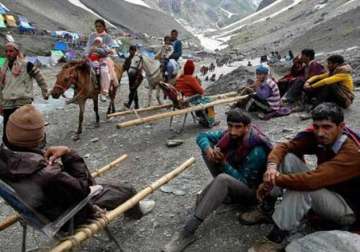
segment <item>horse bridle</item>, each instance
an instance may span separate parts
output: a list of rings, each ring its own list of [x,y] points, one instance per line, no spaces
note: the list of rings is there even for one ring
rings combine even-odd
[[[140,66],[143,62],[143,58],[142,55],[137,55],[140,59],[138,65],[136,67],[132,66],[130,66],[130,69],[140,70]]]

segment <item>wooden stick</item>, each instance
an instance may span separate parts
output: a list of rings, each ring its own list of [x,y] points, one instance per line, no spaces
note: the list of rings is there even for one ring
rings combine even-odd
[[[167,174],[162,177],[138,193],[127,201],[111,211],[107,212],[104,218],[100,218],[92,223],[83,227],[79,230],[72,236],[66,240],[60,243],[55,247],[50,250],[50,252],[58,252],[67,251],[71,249],[75,246],[93,236],[99,231],[103,229],[107,224],[120,216],[125,212],[136,205],[140,201],[177,176],[187,169],[192,166],[195,161],[196,160],[192,157],[174,170]]]
[[[222,99],[217,100],[206,104],[202,104],[194,106],[189,107],[184,109],[167,112],[150,116],[139,119],[136,119],[129,121],[117,124],[117,128],[124,128],[132,126],[134,126],[146,123],[156,121],[161,119],[184,114],[195,111],[203,110],[209,107],[229,103],[233,103],[239,101],[248,97],[248,95],[244,95],[246,96],[240,96]]]
[[[110,114],[107,115],[107,118],[121,116],[135,113],[139,113],[153,111],[172,107],[172,104],[163,104],[165,105],[153,106],[139,109],[135,110],[130,110],[119,112],[114,113]],[[235,91],[231,92],[230,92],[218,95],[210,96],[206,96],[212,100],[222,99],[238,95],[239,94]]]
[[[153,111],[153,110],[157,110],[167,108],[171,108],[172,106],[172,104],[163,104],[165,105],[153,106],[145,108],[143,108],[135,110],[128,110],[114,113],[110,114],[107,115],[107,118],[132,114],[136,111],[137,113]]]
[[[129,155],[125,154],[113,161],[109,164],[97,170],[90,175],[95,178],[101,176],[106,172],[112,169],[118,164],[129,157],[127,156]],[[9,227],[17,222],[20,218],[21,217],[17,214],[13,214],[13,215],[6,217],[6,219],[0,223],[0,231],[1,231]]]

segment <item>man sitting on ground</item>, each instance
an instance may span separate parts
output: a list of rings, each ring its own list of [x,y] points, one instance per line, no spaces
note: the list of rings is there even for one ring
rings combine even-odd
[[[301,53],[301,60],[304,65],[304,75],[302,75],[298,76],[289,89],[283,98],[283,101],[290,104],[294,104],[296,102],[300,100],[303,93],[303,89],[305,82],[306,81],[310,78],[316,75],[319,75],[325,73],[325,69],[320,63],[315,60],[315,51],[312,49],[304,49]]]
[[[287,237],[290,231],[296,231],[304,217],[312,210],[316,215],[330,223],[334,223],[337,229],[348,229],[356,220],[360,212],[360,204],[359,200],[360,190],[360,137],[345,125],[343,113],[339,107],[333,103],[324,103],[317,106],[312,112],[313,123],[312,127],[300,133],[291,141],[277,145],[269,155],[267,169],[264,175],[264,182],[258,189],[258,198],[262,199],[271,192],[272,188],[277,187],[286,189],[281,202],[276,208],[272,216],[274,227],[268,236],[268,240],[253,247],[251,251],[277,251],[283,247],[279,244]],[[310,168],[303,161],[303,155],[316,155],[318,164],[315,170]]]
[[[240,202],[244,204],[250,204],[256,202],[255,192],[263,174],[266,164],[266,157],[271,148],[268,138],[255,127],[251,125],[251,121],[249,117],[242,112],[238,107],[227,113],[228,131],[222,131],[222,130],[204,133],[200,133],[197,138],[197,143],[202,151],[204,160],[210,172],[214,178],[206,188],[202,191],[197,200],[194,214],[186,223],[183,229],[175,234],[170,242],[165,247],[163,251],[170,252],[181,251],[195,240],[195,232],[200,225],[206,218],[224,202],[233,203]]]
[[[329,72],[319,75],[314,76],[305,82],[304,88],[308,96],[313,98],[312,100],[315,105],[325,102],[334,102],[339,106],[343,108],[348,108],[352,104],[354,97],[353,89],[352,70],[351,66],[345,63],[344,58],[340,55],[332,55],[327,59],[328,67]]]
[[[13,187],[20,196],[28,205],[51,221],[55,220],[71,207],[78,203],[90,193],[91,187],[96,186],[102,189],[100,193],[74,217],[75,224],[81,224],[90,218],[94,217],[97,213],[98,207],[110,210],[115,208],[136,194],[136,190],[131,186],[126,186],[117,181],[98,185],[92,177],[83,159],[73,150],[65,146],[50,147],[46,151],[39,148],[45,136],[44,121],[42,114],[31,105],[26,105],[16,110],[10,117],[6,129],[6,135],[11,147],[11,150],[4,145],[0,146],[0,178]],[[154,202],[148,201],[136,205],[131,209],[126,212],[126,215],[135,219],[139,219],[146,213],[152,210],[154,206]],[[61,159],[62,165],[55,160]]]
[[[256,81],[245,88],[245,92],[241,91],[243,95],[244,94],[250,94],[249,99],[239,102],[236,106],[243,108],[249,112],[261,112],[257,115],[261,118],[264,118],[268,115],[275,113],[280,110],[280,103],[281,99],[279,90],[277,85],[274,81],[269,75],[269,68],[263,65],[259,65],[256,69]]]

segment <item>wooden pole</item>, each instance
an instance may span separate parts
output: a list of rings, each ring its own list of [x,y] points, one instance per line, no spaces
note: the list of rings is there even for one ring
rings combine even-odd
[[[132,114],[136,111],[137,113],[146,112],[162,109],[167,108],[171,108],[172,106],[172,104],[163,104],[163,105],[147,107],[148,108],[143,108],[135,110],[128,110],[114,113],[110,114],[107,115],[107,118],[115,117],[117,116],[121,116],[125,115]]]
[[[172,106],[172,104],[163,104],[165,105],[153,106],[139,109],[135,110],[128,110],[114,113],[110,114],[107,115],[107,118],[122,116],[130,114],[137,113],[148,112],[162,109],[171,108]],[[208,96],[206,96],[212,100],[222,99],[238,95],[238,92],[234,91],[232,92],[230,92],[218,95]]]
[[[115,166],[124,160],[128,158],[128,155],[126,154],[123,155],[109,164],[97,170],[90,175],[95,178],[101,176],[106,172],[113,169]],[[7,216],[5,220],[0,223],[0,231],[2,231],[7,228],[16,223],[20,218],[21,217],[17,214],[12,214],[14,215]]]
[[[184,109],[168,112],[163,113],[150,116],[121,123],[117,124],[117,128],[124,128],[137,125],[144,124],[150,122],[156,121],[161,119],[184,114],[195,111],[203,110],[209,107],[229,103],[233,103],[239,101],[248,97],[248,95],[244,95],[246,96],[240,96],[222,99],[217,100],[206,104],[202,104],[194,106],[189,107]]]
[[[196,160],[192,157],[175,169],[169,173],[165,175],[141,191],[124,203],[113,210],[106,213],[105,218],[100,218],[96,220],[92,223],[83,227],[79,230],[73,235],[50,250],[50,252],[58,252],[67,251],[71,249],[75,246],[93,236],[99,231],[103,229],[107,224],[120,216],[125,212],[136,205],[140,201],[177,176],[187,169],[192,166],[195,161]]]

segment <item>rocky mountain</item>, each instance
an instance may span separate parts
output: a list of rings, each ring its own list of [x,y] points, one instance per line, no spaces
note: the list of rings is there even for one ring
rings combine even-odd
[[[215,39],[226,41],[229,45],[229,49],[238,49],[245,53],[257,55],[275,50],[282,52],[293,49],[295,53],[306,47],[314,48],[319,52],[330,51],[358,46],[360,41],[360,28],[359,24],[360,16],[360,1],[354,0],[277,0],[266,7],[234,23],[223,28],[219,31],[212,34]]]
[[[178,19],[182,19],[182,23],[186,23],[194,28],[202,29],[217,28],[222,27],[235,21],[255,11],[258,5],[258,0],[183,0],[158,0],[158,5],[165,13],[170,13]]]
[[[259,5],[257,9],[257,11],[258,11],[266,7],[276,1],[277,0],[262,0]]]

